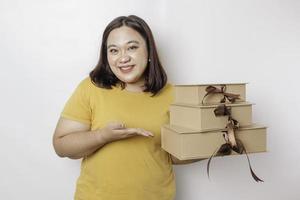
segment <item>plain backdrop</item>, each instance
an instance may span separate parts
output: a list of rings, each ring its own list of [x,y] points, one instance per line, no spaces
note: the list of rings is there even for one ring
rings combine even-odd
[[[293,200],[300,200],[300,125],[299,121],[300,103],[299,89],[300,85],[300,0],[169,0],[124,0],[120,1],[82,0],[0,0],[0,113],[0,159],[0,191],[1,199],[10,200],[24,199],[63,200],[72,199],[80,167],[80,160],[60,159],[55,153],[52,146],[52,137],[56,124],[65,102],[78,84],[96,64],[98,60],[102,33],[106,25],[117,16],[135,14],[146,20],[153,31],[161,60],[168,74],[169,80],[172,84],[247,82],[247,100],[256,104],[253,108],[253,121],[268,126],[268,152],[250,155],[253,167],[258,176],[264,179],[265,183],[256,183],[251,178],[245,156],[234,156],[214,159],[211,168],[211,179],[206,178],[206,160],[188,165],[175,166],[177,185],[177,200],[216,200],[220,199],[241,200],[280,200],[284,199]]]

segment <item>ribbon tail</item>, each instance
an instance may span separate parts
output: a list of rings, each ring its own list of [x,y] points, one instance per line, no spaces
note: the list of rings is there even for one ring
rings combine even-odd
[[[244,146],[241,141],[239,141],[241,146],[242,146],[242,151],[245,152],[248,162],[248,164],[251,174],[253,178],[256,182],[265,182],[257,176],[254,172],[251,166],[250,160],[246,150]]]
[[[246,151],[245,152],[245,153],[247,157],[249,167],[251,174],[253,178],[256,182],[265,182],[257,176],[252,169],[250,162],[250,160]]]
[[[210,157],[207,164],[207,173],[209,179],[210,177],[209,175],[210,163],[212,159],[216,154],[219,150],[218,147]]]

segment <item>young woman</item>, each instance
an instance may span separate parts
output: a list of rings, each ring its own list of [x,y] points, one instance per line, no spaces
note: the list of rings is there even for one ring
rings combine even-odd
[[[83,158],[80,177],[78,178],[75,196],[75,200],[173,200],[175,195],[175,179],[171,164],[178,161],[162,149],[160,131],[161,126],[169,122],[168,108],[173,99],[172,85],[167,83],[167,76],[160,63],[151,31],[145,21],[138,17],[132,15],[127,17],[123,16],[114,19],[106,28],[103,34],[100,58],[96,67],[78,86],[65,105],[53,136],[53,143],[56,153],[60,156],[75,159]]]

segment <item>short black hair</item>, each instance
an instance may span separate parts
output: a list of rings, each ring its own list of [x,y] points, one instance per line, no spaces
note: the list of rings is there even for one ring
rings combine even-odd
[[[146,43],[148,52],[148,57],[149,61],[146,68],[144,72],[145,82],[145,87],[144,92],[151,92],[154,96],[166,85],[167,81],[167,76],[165,71],[162,66],[158,56],[157,50],[152,32],[150,28],[144,20],[134,15],[127,16],[121,16],[116,18],[109,23],[105,29],[103,33],[99,60],[96,66],[89,74],[92,81],[95,85],[102,88],[110,89],[118,84],[120,84],[123,90],[125,88],[125,84],[117,78],[111,70],[107,58],[107,39],[111,31],[122,26],[126,26],[131,28],[138,32],[144,39]]]

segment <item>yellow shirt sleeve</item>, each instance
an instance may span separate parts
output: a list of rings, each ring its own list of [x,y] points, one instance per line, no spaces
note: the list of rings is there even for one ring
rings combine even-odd
[[[61,114],[61,117],[81,122],[87,124],[91,125],[91,117],[92,115],[90,99],[90,87],[89,82],[90,80],[91,79],[87,78],[80,82],[80,83],[75,90],[66,103]]]

